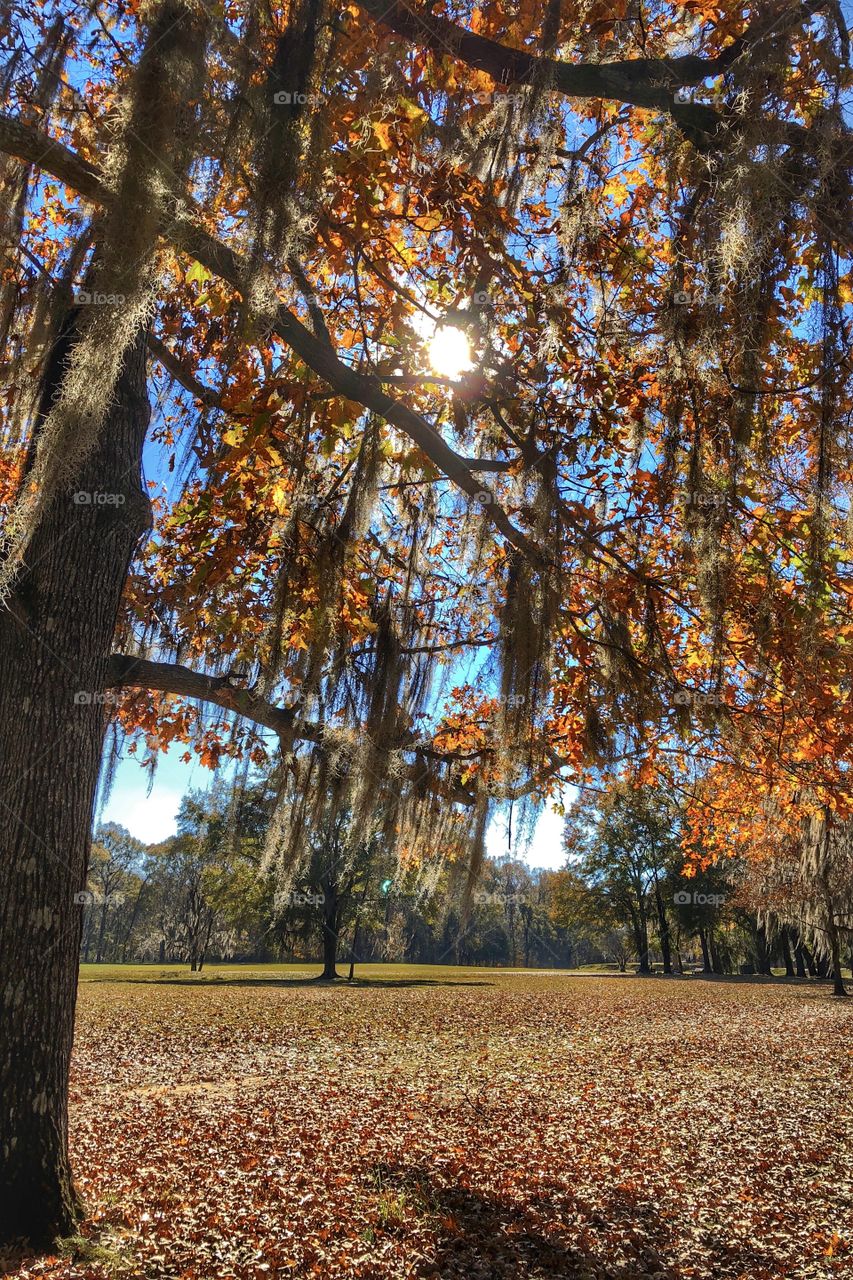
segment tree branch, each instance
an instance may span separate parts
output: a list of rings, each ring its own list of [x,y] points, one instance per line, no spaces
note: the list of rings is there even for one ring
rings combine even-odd
[[[109,688],[137,688],[169,693],[177,696],[210,703],[228,712],[236,714],[276,733],[283,754],[289,752],[296,741],[316,743],[323,750],[323,733],[320,725],[301,722],[295,709],[278,707],[264,700],[254,697],[251,690],[233,686],[228,675],[214,676],[197,672],[183,665],[115,653],[110,658],[105,686]],[[475,804],[475,797],[463,787],[446,778],[429,778],[429,789],[445,798],[468,806]],[[416,762],[405,766],[404,773],[415,785],[423,781],[423,769]],[[451,762],[457,757],[426,748],[424,753],[446,762]],[[417,741],[413,735],[394,745],[401,749],[414,749]]]
[[[147,343],[148,350],[170,375],[196,398],[209,408],[220,408],[220,398],[214,390],[201,382],[159,338],[149,332]]]
[[[535,566],[543,569],[549,561],[540,547],[530,537],[514,525],[507,514],[433,425],[406,405],[386,394],[377,378],[361,374],[344,364],[322,338],[318,338],[285,306],[279,305],[272,320],[272,328],[306,365],[319,375],[336,393],[364,406],[401,430],[458,489],[479,501],[484,514],[507,540]],[[94,168],[68,148],[38,130],[0,112],[0,150],[26,160],[54,176],[94,202],[109,206],[113,197]],[[204,230],[187,212],[192,210],[189,200],[176,194],[170,198],[170,208],[164,214],[161,230],[166,238],[241,293],[247,266],[241,256]]]
[[[724,72],[757,43],[775,33],[785,31],[824,7],[827,0],[812,0],[761,16],[741,36],[712,58],[689,54],[667,58],[640,58],[609,62],[572,64],[522,49],[512,48],[398,0],[356,0],[360,7],[373,19],[416,44],[428,47],[434,54],[450,56],[490,75],[498,84],[530,84],[534,79],[569,97],[613,100],[641,108],[656,108],[669,114],[682,132],[701,150],[719,145],[721,135],[738,124],[738,117],[704,104],[676,101],[676,89],[695,86]],[[777,121],[792,141],[806,131],[800,126]]]
[[[250,690],[235,686],[228,675],[215,676],[202,674],[180,664],[158,661],[122,654],[113,654],[110,659],[106,683],[107,688],[141,688],[169,693],[214,704],[227,711],[235,713],[277,734],[281,742],[289,747],[294,739],[319,742],[322,733],[316,724],[300,724],[295,709],[278,707],[254,696]]]

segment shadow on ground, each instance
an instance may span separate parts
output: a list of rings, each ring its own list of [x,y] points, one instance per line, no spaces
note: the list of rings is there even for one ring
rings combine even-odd
[[[464,980],[404,979],[356,978],[352,981],[342,978],[332,981],[316,977],[290,978],[226,977],[189,974],[185,977],[129,977],[114,980],[126,984],[191,986],[201,988],[224,986],[253,987],[308,988],[338,990],[357,988],[390,988],[394,989],[428,987],[494,987],[494,982],[479,980]],[[106,982],[111,979],[86,979],[87,983]]]
[[[679,1225],[662,1220],[657,1210],[620,1191],[613,1191],[601,1208],[575,1204],[562,1193],[559,1200],[544,1193],[525,1206],[519,1206],[463,1188],[438,1186],[430,1169],[381,1167],[376,1170],[385,1194],[402,1194],[418,1213],[434,1219],[439,1233],[438,1248],[411,1273],[420,1280],[603,1280],[677,1280],[685,1274],[676,1259],[680,1237]],[[777,1260],[765,1254],[757,1243],[717,1241],[710,1275],[782,1277]],[[569,1233],[600,1242],[598,1252],[568,1244],[560,1235]],[[624,1260],[617,1262],[602,1256],[615,1232],[619,1236]],[[624,1250],[626,1237],[639,1241],[626,1257]]]

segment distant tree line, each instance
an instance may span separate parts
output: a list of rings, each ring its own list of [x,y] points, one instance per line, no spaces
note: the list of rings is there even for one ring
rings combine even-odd
[[[763,910],[743,867],[714,865],[687,875],[677,808],[657,791],[615,785],[570,809],[565,828],[565,867],[558,871],[535,870],[511,856],[487,860],[473,891],[460,867],[449,861],[403,873],[378,829],[353,839],[346,811],[310,835],[308,860],[288,877],[264,855],[274,795],[264,782],[244,789],[217,785],[207,793],[191,792],[182,802],[176,836],[147,846],[116,824],[101,825],[95,833],[85,900],[81,952],[82,962],[186,964],[195,972],[208,961],[290,961],[321,964],[323,977],[332,978],[361,962],[393,962],[565,968],[599,965],[642,973],[773,974],[836,978],[829,948],[812,934]]]

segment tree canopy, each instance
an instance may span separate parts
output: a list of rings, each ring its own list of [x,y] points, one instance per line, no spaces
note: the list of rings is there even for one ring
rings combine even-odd
[[[66,378],[95,372],[100,407],[138,316],[150,314],[151,380],[159,402],[152,437],[153,532],[131,571],[112,669],[123,729],[143,732],[149,750],[178,738],[212,764],[223,753],[264,757],[271,728],[286,748],[334,762],[353,788],[382,776],[481,809],[485,798],[549,787],[555,773],[642,751],[647,767],[665,769],[673,755],[749,771],[751,782],[848,806],[849,486],[849,132],[843,118],[847,41],[835,4],[782,5],[744,17],[736,5],[526,6],[511,18],[497,3],[460,15],[352,4],[335,13],[308,1],[288,8],[106,5],[86,12],[48,5],[17,25],[0,140],[6,151],[7,228],[22,238],[5,274],[9,563],[24,554],[34,509],[68,466],[62,432],[86,450],[72,413],[28,446],[27,419],[56,289],[107,297],[83,309],[86,337]],[[148,77],[167,75],[171,57],[187,82],[182,163],[137,146]],[[462,346],[465,368],[452,378],[430,366],[430,335],[437,324]],[[19,489],[29,446],[35,467]]]

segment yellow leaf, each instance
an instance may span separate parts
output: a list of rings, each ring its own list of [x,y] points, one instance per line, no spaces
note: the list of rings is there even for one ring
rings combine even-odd
[[[185,280],[190,283],[197,283],[201,285],[212,278],[212,272],[206,268],[198,261],[194,261],[185,274]]]
[[[402,96],[398,96],[397,102],[401,111],[411,119],[423,117],[427,114],[415,103]]]
[[[377,137],[383,150],[387,151],[391,149],[393,144],[390,135],[390,125],[382,121],[375,121],[373,124],[373,130]]]

